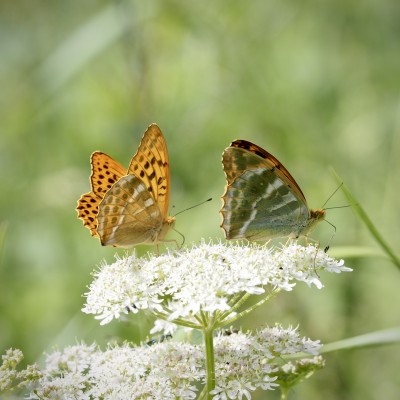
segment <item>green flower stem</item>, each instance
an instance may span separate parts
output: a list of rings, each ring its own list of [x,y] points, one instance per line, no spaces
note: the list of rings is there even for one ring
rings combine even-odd
[[[164,312],[154,311],[154,315],[158,318],[163,320],[168,321],[172,323],[194,329],[201,329],[202,327],[202,325],[198,324],[179,318],[173,320],[169,320],[168,318],[168,314],[162,313]]]
[[[204,324],[203,318],[202,314],[200,317],[198,314],[196,314],[192,316],[198,321],[198,322],[200,326],[203,326]]]
[[[277,295],[281,290],[282,289],[276,289],[276,290],[258,302],[254,304],[254,305],[233,317],[227,320],[223,321],[223,325],[228,325],[250,313],[255,309],[262,305],[269,300]]]
[[[183,319],[179,318],[180,319],[176,319],[169,322],[171,322],[176,324],[179,325],[194,329],[199,329],[202,327],[197,324],[187,321]]]
[[[286,400],[288,397],[289,389],[285,387],[280,386],[282,387],[280,387],[281,393],[280,400]]]
[[[216,315],[216,319],[218,322],[218,327],[222,327],[222,326],[226,325],[224,319],[226,318],[238,309],[250,296],[250,294],[246,293],[244,295],[240,294],[234,296],[229,302],[230,308],[228,311],[218,312]]]
[[[229,311],[224,313],[224,318],[228,315],[235,311],[243,304],[244,304],[251,295],[247,293],[245,293],[242,297],[238,299],[239,300],[234,302],[232,301],[237,299],[236,298],[234,299],[230,302],[231,308]]]
[[[238,303],[239,300],[245,296],[241,293],[238,293],[231,297],[231,298],[228,303],[231,307]],[[228,311],[231,312],[231,310]]]
[[[199,397],[198,395],[197,400],[202,400],[206,398],[207,392],[207,387],[205,386],[199,394]]]
[[[213,396],[209,393],[215,388],[215,361],[214,357],[213,334],[213,328],[208,327],[203,330],[205,346],[206,354],[206,386],[207,394],[206,399],[211,400]]]
[[[205,311],[200,310],[200,317],[202,328],[203,329],[205,329],[209,324],[209,317],[208,313],[204,312]]]

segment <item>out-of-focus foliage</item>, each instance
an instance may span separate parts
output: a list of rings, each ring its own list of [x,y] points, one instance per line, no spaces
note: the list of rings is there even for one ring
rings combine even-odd
[[[328,168],[333,165],[397,253],[400,215],[398,204],[400,173],[399,95],[400,91],[400,2],[383,0],[294,1],[290,0],[219,1],[211,2],[169,0],[63,1],[2,0],[0,6],[0,175],[1,179],[0,226],[3,243],[0,270],[0,349],[20,347],[31,363],[53,344],[64,345],[74,343],[76,338],[104,343],[112,339],[144,340],[152,321],[136,318],[134,324],[116,323],[103,327],[79,311],[85,301],[81,296],[91,279],[90,272],[104,257],[111,261],[116,250],[99,246],[75,215],[76,199],[89,189],[89,156],[94,149],[104,151],[127,166],[148,124],[157,122],[165,134],[169,149],[172,173],[171,203],[177,212],[211,196],[214,201],[178,216],[176,227],[190,243],[204,237],[222,237],[218,212],[225,183],[220,161],[222,151],[234,138],[252,140],[278,157],[297,179],[312,207],[320,207],[337,186]],[[345,260],[355,271],[348,276],[324,277],[325,290],[303,288],[275,300],[273,305],[259,311],[257,323],[247,319],[245,329],[276,321],[301,326],[302,334],[327,342],[399,325],[399,273],[390,263],[374,258]],[[356,399],[397,398],[400,387],[398,369],[399,349],[395,346],[328,355],[326,368],[296,390],[292,398]],[[338,228],[330,248],[340,245],[376,246],[350,208],[328,211],[328,219]],[[329,224],[321,224],[312,236],[325,245],[333,232]],[[345,205],[345,198],[337,193],[328,205]],[[142,246],[137,249],[140,254],[152,249]]]

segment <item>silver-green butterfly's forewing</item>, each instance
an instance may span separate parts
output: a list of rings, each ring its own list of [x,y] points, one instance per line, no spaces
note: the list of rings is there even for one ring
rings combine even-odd
[[[305,197],[296,182],[284,166],[273,156],[260,147],[244,140],[236,140],[224,151],[222,161],[227,181],[225,192],[222,197],[223,205],[221,212],[223,220],[221,225],[227,239],[238,239],[243,238],[254,241],[267,240],[276,237],[288,236],[297,238],[308,233],[325,214],[325,210],[309,210]]]

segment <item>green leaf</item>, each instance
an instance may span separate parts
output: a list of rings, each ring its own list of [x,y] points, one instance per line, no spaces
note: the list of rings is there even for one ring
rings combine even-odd
[[[343,184],[342,189],[345,195],[349,201],[352,207],[366,226],[374,238],[382,248],[387,255],[390,260],[400,269],[400,260],[395,254],[384,239],[375,226],[365,211],[360,204],[355,198],[345,184]],[[337,173],[333,169],[332,171],[336,179],[339,183],[343,183],[343,181]]]
[[[335,258],[380,258],[389,259],[388,256],[377,249],[365,246],[334,246],[329,251],[329,255]]]
[[[397,343],[400,343],[400,327],[386,330],[378,331],[342,340],[328,344],[324,345],[320,353],[326,353],[341,350],[351,349],[363,347],[367,347]]]

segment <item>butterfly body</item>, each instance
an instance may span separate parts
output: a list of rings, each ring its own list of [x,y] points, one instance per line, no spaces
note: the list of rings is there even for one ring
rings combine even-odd
[[[273,156],[260,147],[244,140],[236,140],[224,151],[222,161],[227,180],[227,186],[222,197],[223,205],[221,212],[223,221],[221,226],[227,239],[238,239],[243,238],[254,241],[259,241],[286,236],[296,238],[303,235],[307,235],[311,230],[325,215],[325,209],[310,210],[303,194],[296,182],[284,166]]]
[[[78,202],[78,216],[90,230],[93,236],[99,237],[102,245],[111,245],[115,247],[129,248],[141,243],[157,243],[165,240],[165,236],[174,223],[175,218],[167,215],[169,202],[170,182],[168,153],[165,141],[161,131],[155,123],[148,127],[143,137],[138,150],[132,159],[129,167],[126,171],[120,164],[104,153],[98,152],[93,153],[91,159],[92,171],[90,179],[92,191],[83,195]]]

